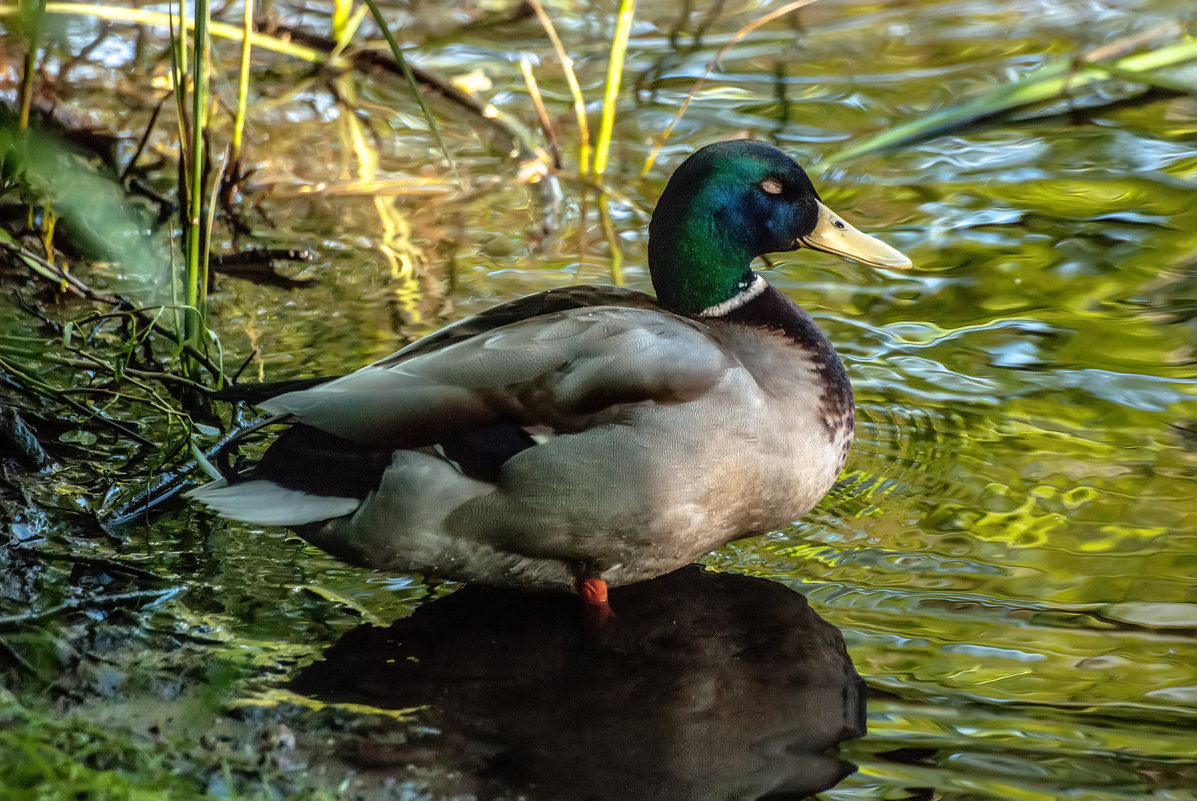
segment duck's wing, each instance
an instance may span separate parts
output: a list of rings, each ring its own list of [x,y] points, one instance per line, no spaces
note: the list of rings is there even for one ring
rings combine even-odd
[[[261,404],[268,412],[291,415],[299,422],[352,441],[382,448],[424,447],[498,422],[557,431],[576,431],[616,417],[631,403],[673,404],[695,399],[715,385],[724,371],[738,363],[701,324],[656,308],[635,308],[625,305],[572,308],[478,328],[472,334],[444,332],[448,340],[404,351],[350,375],[312,389],[284,394]]]
[[[580,285],[553,289],[526,296],[494,306],[443,328],[382,359],[373,366],[391,366],[417,355],[423,355],[505,325],[566,310],[594,306],[616,306],[651,309],[659,308],[657,301],[645,293],[621,287],[601,285]],[[213,398],[230,402],[240,401],[259,406],[271,398],[287,393],[310,388],[336,380],[340,376],[315,377],[268,382],[234,384],[212,393]]]
[[[502,303],[450,325],[409,345],[371,366],[393,366],[414,356],[426,354],[507,325],[569,310],[589,307],[610,306],[644,309],[660,309],[657,301],[651,296],[639,291],[608,285],[581,285],[551,289]]]

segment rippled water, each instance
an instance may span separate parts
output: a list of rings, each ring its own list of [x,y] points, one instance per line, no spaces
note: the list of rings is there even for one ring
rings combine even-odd
[[[650,145],[714,52],[764,9],[752,3],[724,3],[683,16],[668,3],[640,3],[626,75],[637,90],[622,107],[608,182],[630,201],[611,203],[626,284],[646,290],[644,218],[671,167],[701,143],[745,133],[773,141],[809,165],[829,206],[905,251],[916,264],[912,273],[876,271],[810,252],[778,256],[769,278],[808,308],[834,341],[856,388],[858,440],[843,480],[814,513],[783,532],[727,547],[708,558],[711,566],[779,581],[803,592],[820,615],[842,630],[854,663],[869,687],[868,736],[841,751],[860,768],[822,798],[1085,799],[1191,798],[1197,783],[1197,283],[1197,104],[1192,97],[977,129],[820,171],[819,161],[852,141],[1115,38],[1195,16],[1190,0],[1023,2],[821,2],[743,39],[700,93],[647,179],[636,178]],[[226,350],[239,358],[258,345],[265,379],[344,372],[452,319],[522,293],[580,281],[610,281],[614,263],[590,202],[585,226],[576,183],[534,188],[520,182],[503,143],[474,120],[435,105],[470,188],[460,190],[441,169],[402,86],[337,78],[338,95],[360,99],[357,114],[336,103],[327,83],[281,60],[277,85],[261,85],[249,139],[260,166],[251,183],[272,223],[260,239],[315,247],[317,288],[300,292],[245,286],[226,278],[214,307]],[[163,560],[197,581],[182,602],[222,620],[234,637],[286,646],[342,632],[352,619],[291,587],[307,584],[394,618],[427,596],[422,583],[365,575],[272,533],[232,525],[196,536],[188,512],[144,534]],[[480,68],[493,85],[479,95],[532,130],[535,118],[519,77],[518,54],[531,55],[570,163],[577,143],[563,83],[537,24],[533,19],[493,31],[429,39],[412,57],[450,76]],[[612,17],[607,11],[555,15],[596,110]],[[452,32],[466,15],[422,6],[421,24]],[[395,264],[411,263],[422,278],[403,279],[381,251],[388,225]],[[352,148],[355,138],[380,159],[371,177]],[[401,190],[377,197],[354,181],[394,181]]]

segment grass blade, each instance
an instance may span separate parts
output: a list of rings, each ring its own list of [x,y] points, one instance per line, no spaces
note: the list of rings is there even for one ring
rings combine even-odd
[[[391,51],[393,57],[400,68],[411,92],[421,111],[438,146],[442,152],[459,184],[463,183],[454,161],[440,133],[439,129],[418,85],[416,79],[388,25],[385,21],[379,8],[374,0],[365,0]]]
[[[520,67],[529,95],[533,102],[539,122],[548,144],[554,169],[560,170],[562,166],[562,157],[555,130],[543,101],[541,93],[530,62],[527,58],[520,58]]]
[[[579,132],[579,175],[588,175],[590,167],[590,138],[585,103],[573,65],[573,60],[566,52],[551,20],[538,0],[529,0],[531,5],[548,37],[560,64],[572,99],[573,109]]]
[[[1114,64],[1094,64],[1093,69],[1103,71],[1111,77],[1130,82],[1146,84],[1159,89],[1180,94],[1197,94],[1197,84],[1189,83],[1160,74],[1154,71],[1144,70],[1129,70]]]

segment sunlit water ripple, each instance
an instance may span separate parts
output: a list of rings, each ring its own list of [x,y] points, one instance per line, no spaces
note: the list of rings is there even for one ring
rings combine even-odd
[[[730,545],[708,559],[716,567],[775,579],[804,592],[824,618],[842,629],[857,667],[872,689],[868,737],[844,752],[862,767],[824,798],[1190,798],[1197,783],[1197,369],[1197,112],[1190,98],[1113,111],[1076,127],[1063,117],[954,135],[832,169],[817,178],[827,202],[903,249],[916,263],[913,273],[875,271],[806,252],[777,257],[770,279],[805,305],[837,344],[857,392],[857,441],[845,475],[816,512],[783,532]],[[810,165],[852,140],[1114,38],[1194,15],[1188,1],[860,3],[844,0],[807,8],[796,28],[770,27],[746,38],[697,97],[649,181],[635,181],[648,146],[717,49],[761,10],[754,4],[730,4],[697,41],[668,4],[641,3],[627,74],[639,91],[621,118],[611,177],[639,207],[613,206],[628,285],[645,289],[643,218],[669,168],[699,144],[744,131],[781,143]],[[379,210],[370,196],[297,195],[293,187],[354,179],[344,111],[315,84],[295,102],[262,108],[250,133],[272,156],[256,179],[279,226],[275,239],[317,247],[322,289],[298,293],[226,285],[216,304],[225,320],[245,319],[244,331],[220,322],[230,354],[262,347],[265,378],[335,373],[389,352],[402,340],[500,300],[576,280],[609,281],[611,256],[593,219],[585,230],[590,253],[578,264],[578,202],[566,186],[559,229],[539,248],[544,199],[512,179],[512,166],[464,123],[445,127],[465,171],[480,177],[472,192],[396,201],[416,265],[430,274],[419,303],[397,292],[379,255]],[[414,56],[449,74],[481,67],[496,85],[487,99],[530,121],[512,52],[534,52],[550,109],[570,132],[568,98],[537,28],[530,22],[501,49],[483,40],[417,49]],[[393,128],[379,127],[379,178],[419,180],[436,157],[401,86],[363,85],[362,98],[396,112]],[[314,574],[365,602],[392,590],[414,605],[424,597],[422,585],[376,583],[365,589],[355,573],[305,549],[265,583],[281,587]],[[593,14],[562,26],[591,97],[598,97],[609,17]],[[221,582],[251,586],[261,558],[230,528]],[[289,637],[265,609],[258,620],[231,624],[264,636]],[[332,147],[333,163],[313,163],[315,147]],[[277,560],[292,544],[272,540],[268,552]],[[673,51],[668,33],[675,28],[685,53]]]

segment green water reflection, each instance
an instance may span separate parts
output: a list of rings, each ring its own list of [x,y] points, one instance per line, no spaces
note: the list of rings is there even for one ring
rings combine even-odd
[[[781,256],[769,278],[805,305],[837,344],[858,393],[858,441],[841,485],[812,515],[782,533],[729,546],[708,559],[714,567],[777,579],[804,592],[822,616],[842,629],[857,668],[872,690],[868,737],[844,751],[861,768],[824,798],[1191,798],[1197,782],[1197,105],[1190,96],[1106,112],[1075,126],[1066,116],[952,136],[830,170],[816,179],[830,206],[904,250],[916,263],[912,274],[879,272],[807,252]],[[252,183],[272,223],[260,244],[309,245],[321,255],[304,272],[321,283],[307,292],[254,287],[225,279],[213,305],[226,350],[238,360],[257,345],[265,379],[338,373],[390,352],[402,342],[499,300],[558,285],[609,280],[611,257],[593,212],[583,224],[576,185],[560,185],[561,200],[515,180],[516,166],[474,121],[450,118],[444,131],[471,184],[463,191],[433,168],[437,155],[401,85],[365,81],[356,86],[363,123],[299,68],[280,61],[277,85],[262,84],[250,131],[250,151],[263,161]],[[742,132],[772,140],[813,166],[848,142],[1108,39],[1195,16],[1189,0],[1096,3],[844,2],[824,2],[745,38],[698,96],[648,180],[635,178],[653,140],[716,50],[763,9],[756,3],[725,3],[718,18],[701,9],[684,18],[668,3],[640,3],[627,74],[638,91],[624,102],[609,178],[635,205],[612,204],[627,284],[646,289],[644,217],[670,168],[697,145]],[[230,525],[197,535],[187,512],[142,535],[157,560],[194,583],[183,603],[266,650],[331,637],[357,620],[294,586],[310,585],[386,620],[405,613],[428,594],[423,584],[365,575],[274,533]],[[504,30],[501,45],[484,35],[431,40],[413,55],[450,76],[481,68],[493,84],[483,97],[514,118],[534,121],[513,54],[532,53],[550,111],[574,144],[567,92],[537,25],[533,19]],[[587,95],[599,98],[611,12],[557,11]],[[355,129],[377,148],[376,178],[402,187],[392,195],[328,191],[361,180]],[[391,244],[424,277],[400,280],[379,245],[394,222]],[[421,4],[420,24],[451,31],[451,18]]]

